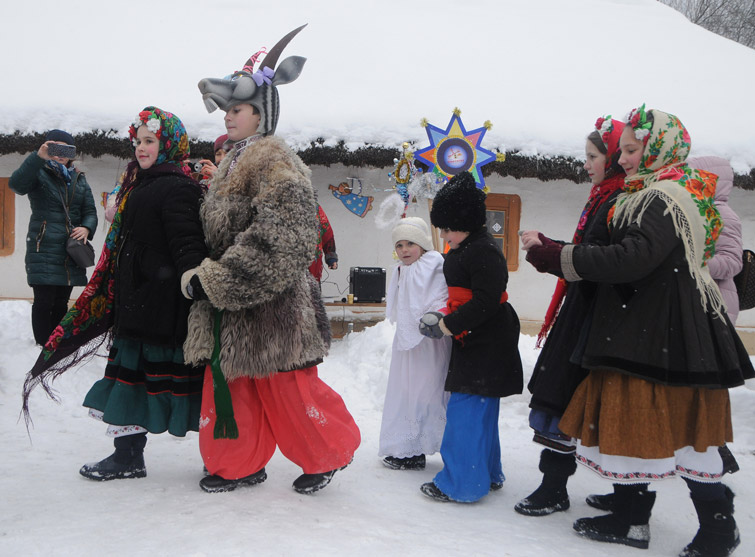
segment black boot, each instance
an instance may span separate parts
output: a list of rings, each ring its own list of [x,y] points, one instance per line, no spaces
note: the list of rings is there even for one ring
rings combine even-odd
[[[383,459],[383,464],[387,467],[396,470],[424,470],[426,465],[426,458],[424,454],[403,458],[387,456]]]
[[[96,463],[85,464],[80,470],[80,474],[85,477],[97,481],[104,481],[116,479],[135,478],[141,478],[146,477],[146,469],[143,456],[144,448],[147,441],[146,433],[137,434],[118,437],[114,439],[115,452],[108,457]]]
[[[539,468],[543,475],[542,483],[535,491],[515,505],[515,511],[521,514],[529,516],[543,516],[569,509],[570,503],[566,487],[569,476],[573,475],[576,470],[576,462],[573,453],[567,454],[559,453],[549,449],[544,449],[541,453]]]
[[[428,482],[420,485],[420,491],[428,497],[437,501],[444,502],[449,502],[451,499],[444,493],[438,488],[434,482]]]
[[[268,478],[264,467],[256,473],[237,479],[225,479],[218,475],[207,475],[199,481],[200,488],[204,491],[209,493],[226,492],[232,491],[239,487],[255,485],[263,482]]]
[[[586,503],[590,506],[599,510],[606,511],[611,511],[613,507],[614,496],[613,492],[609,494],[591,494],[586,497]]]
[[[322,489],[328,485],[337,471],[345,469],[348,464],[343,467],[322,473],[314,474],[301,474],[293,483],[293,489],[299,493],[306,494],[311,494]]]
[[[650,541],[649,521],[656,494],[647,490],[647,484],[638,484],[628,485],[614,484],[614,509],[611,514],[590,518],[583,518],[576,521],[573,526],[574,530],[580,535],[598,541],[623,544],[638,548],[647,549]]]
[[[725,498],[711,501],[692,498],[699,519],[700,527],[692,542],[680,553],[680,557],[725,557],[731,554],[740,543],[740,535],[733,514],[734,508],[733,503],[734,493],[725,485]]]

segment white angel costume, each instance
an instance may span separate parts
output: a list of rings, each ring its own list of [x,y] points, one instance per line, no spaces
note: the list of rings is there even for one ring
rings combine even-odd
[[[444,389],[451,351],[451,336],[435,341],[419,334],[419,320],[424,313],[444,308],[449,294],[443,273],[443,256],[436,251],[428,251],[411,265],[398,264],[392,275],[386,298],[386,316],[396,327],[380,434],[379,455],[405,458],[422,454],[435,454],[440,448],[446,422],[446,406],[449,394]]]

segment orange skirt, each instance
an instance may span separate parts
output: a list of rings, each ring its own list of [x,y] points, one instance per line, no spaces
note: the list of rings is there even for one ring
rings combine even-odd
[[[584,447],[599,447],[600,454],[652,459],[672,458],[677,450],[690,446],[697,452],[704,452],[710,447],[717,447],[733,440],[730,402],[728,389],[718,389],[666,386],[614,371],[600,369],[591,371],[575,392],[559,424],[559,430],[579,440]]]

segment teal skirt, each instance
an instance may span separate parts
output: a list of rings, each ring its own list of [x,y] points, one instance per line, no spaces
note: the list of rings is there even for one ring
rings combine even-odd
[[[93,385],[85,397],[84,406],[102,412],[104,422],[115,426],[138,425],[153,433],[168,432],[173,435],[182,437],[189,431],[198,431],[204,368],[184,365],[183,349],[152,345],[129,339],[114,337],[104,377]]]

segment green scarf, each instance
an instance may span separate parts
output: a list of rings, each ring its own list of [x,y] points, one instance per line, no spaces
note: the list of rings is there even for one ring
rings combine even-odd
[[[231,394],[226,380],[222,372],[220,362],[220,351],[221,345],[220,341],[222,316],[223,310],[215,309],[214,316],[214,347],[211,359],[211,367],[213,379],[213,385],[216,416],[216,420],[213,434],[215,439],[237,439],[239,434],[237,425],[234,416]]]

